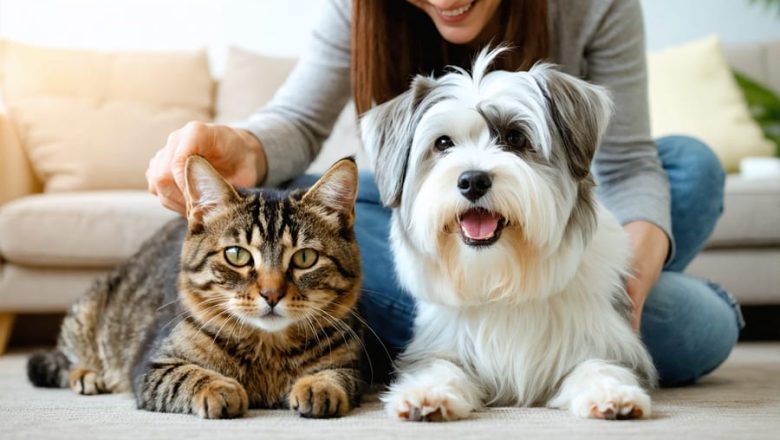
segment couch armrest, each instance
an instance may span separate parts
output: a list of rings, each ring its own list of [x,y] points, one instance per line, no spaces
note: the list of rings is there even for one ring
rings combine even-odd
[[[25,195],[41,191],[41,186],[34,174],[17,135],[5,109],[0,106],[0,205]]]

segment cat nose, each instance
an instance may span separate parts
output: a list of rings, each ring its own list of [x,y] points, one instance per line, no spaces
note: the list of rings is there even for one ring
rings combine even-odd
[[[259,294],[268,304],[272,308],[280,301],[282,300],[286,293],[287,285],[284,276],[280,271],[272,270],[262,270],[258,275],[257,285],[259,289]]]
[[[281,288],[261,288],[260,292],[260,296],[263,297],[270,307],[273,308],[285,295],[285,289]]]
[[[462,195],[473,203],[486,194],[492,185],[492,180],[490,174],[484,171],[470,170],[462,173],[458,178],[457,185]]]

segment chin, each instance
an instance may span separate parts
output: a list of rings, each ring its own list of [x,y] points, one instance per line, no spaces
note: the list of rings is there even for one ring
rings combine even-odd
[[[656,373],[646,349],[630,325],[630,303],[623,284],[628,272],[629,242],[618,221],[595,200],[590,165],[611,114],[611,102],[606,90],[560,72],[550,65],[538,64],[527,72],[490,71],[489,65],[504,49],[482,50],[470,73],[459,69],[438,78],[417,76],[408,92],[367,112],[361,119],[361,139],[375,165],[377,185],[384,204],[392,209],[391,242],[398,279],[418,303],[413,340],[400,358],[398,378],[383,397],[389,416],[404,420],[456,420],[485,405],[545,406],[565,409],[580,417],[612,419],[649,417],[651,409],[648,391],[656,382]]]
[[[452,44],[460,45],[464,44],[468,44],[474,41],[479,35],[479,30],[474,30],[467,28],[454,27],[446,24],[435,23],[437,30],[444,40]]]
[[[287,329],[294,322],[291,318],[279,315],[267,316],[259,317],[249,317],[243,316],[240,318],[240,322],[244,322],[266,332],[273,333],[281,332]]]

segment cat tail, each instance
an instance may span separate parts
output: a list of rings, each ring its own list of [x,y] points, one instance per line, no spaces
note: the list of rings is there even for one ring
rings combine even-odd
[[[68,376],[70,367],[70,363],[62,351],[58,349],[50,351],[34,353],[29,359],[27,365],[27,375],[32,384],[37,387],[56,388],[63,388],[68,386]]]

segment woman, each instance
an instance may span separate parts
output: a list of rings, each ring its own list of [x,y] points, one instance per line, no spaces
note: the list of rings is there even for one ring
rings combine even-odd
[[[316,155],[352,91],[358,114],[405,91],[413,74],[440,73],[447,64],[468,67],[474,53],[488,43],[506,42],[516,49],[497,67],[510,70],[526,69],[540,59],[552,60],[563,70],[609,88],[617,109],[594,162],[600,200],[617,216],[632,239],[634,277],[628,281],[628,292],[634,304],[634,322],[651,354],[665,385],[689,384],[722,364],[735,344],[743,321],[734,299],[718,286],[681,273],[703,246],[722,211],[724,176],[718,160],[704,144],[686,137],[668,137],[654,141],[650,138],[642,15],[638,0],[590,0],[572,3],[562,0],[409,0],[331,0],[327,6],[311,47],[270,104],[245,121],[232,126],[192,123],[171,134],[165,147],[151,160],[147,176],[150,190],[167,208],[184,212],[182,169],[187,155],[198,153],[209,159],[231,182],[239,186],[278,185],[299,175]],[[363,255],[365,282],[362,306],[366,319],[384,343],[397,351],[409,340],[414,312],[413,301],[395,285],[387,235],[389,211],[381,206],[375,185],[369,175],[362,177],[356,228]]]

